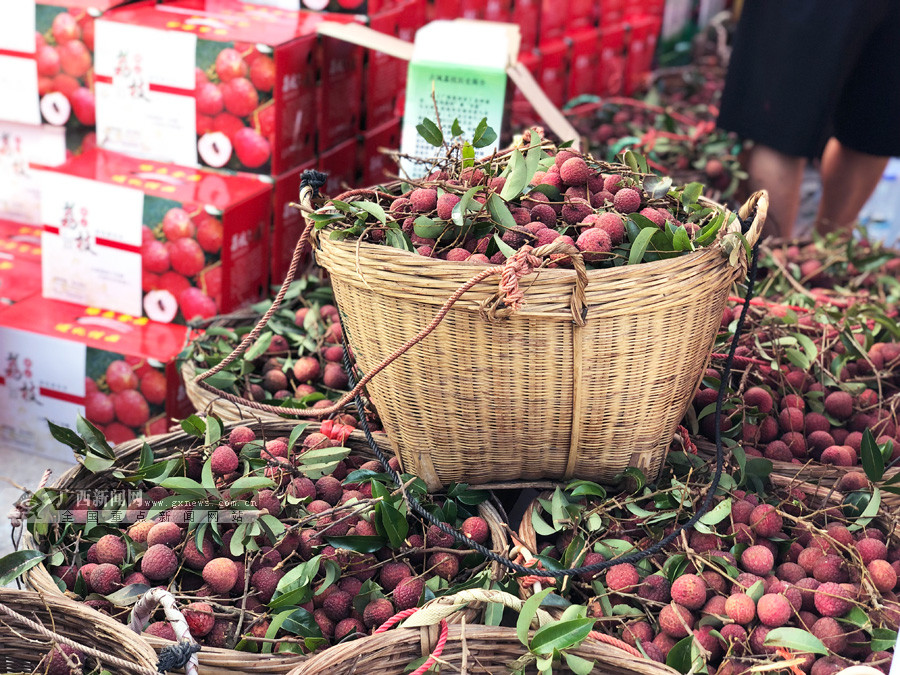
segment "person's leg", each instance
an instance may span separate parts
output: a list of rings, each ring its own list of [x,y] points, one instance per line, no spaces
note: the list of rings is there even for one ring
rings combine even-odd
[[[890,158],[860,152],[844,145],[836,138],[831,138],[826,146],[821,162],[822,195],[815,223],[815,228],[819,235],[850,228],[856,220],[860,211],[875,189]]]
[[[751,148],[747,161],[748,187],[752,193],[765,188],[769,194],[769,207],[763,235],[772,235],[788,239],[791,237],[799,209],[801,185],[807,160],[803,157],[797,157],[784,154],[765,145],[757,144]]]

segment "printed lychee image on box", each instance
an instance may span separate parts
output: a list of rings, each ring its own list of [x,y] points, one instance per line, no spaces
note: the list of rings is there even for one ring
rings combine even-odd
[[[48,432],[48,421],[60,426],[74,428],[79,415],[84,416],[102,431],[110,442],[119,443],[140,436],[166,432],[172,419],[191,412],[175,360],[185,343],[187,329],[181,326],[157,323],[141,317],[45,299],[35,296],[0,311],[0,443],[27,451],[66,459]]]
[[[266,255],[271,187],[250,177],[227,176],[176,166],[143,161],[96,149],[74,158],[61,167],[41,171],[43,232],[42,291],[44,297],[103,308],[166,323],[208,318],[258,300],[266,286],[268,274]]]
[[[104,148],[132,155],[189,165],[278,175],[313,158],[315,147],[315,104],[317,71],[314,65],[315,26],[323,17],[234,2],[204,2],[140,3],[110,12],[97,22],[96,74],[98,143]]]

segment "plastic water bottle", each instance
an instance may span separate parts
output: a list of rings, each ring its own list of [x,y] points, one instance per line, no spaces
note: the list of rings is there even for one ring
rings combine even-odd
[[[869,236],[873,239],[880,240],[889,245],[895,245],[900,239],[900,159],[892,158],[889,162],[876,189],[861,211],[859,220],[867,229]]]

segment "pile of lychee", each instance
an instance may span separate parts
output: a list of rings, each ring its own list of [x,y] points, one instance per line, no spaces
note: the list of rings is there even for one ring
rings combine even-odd
[[[119,529],[108,523],[84,529],[89,512],[103,506],[83,499],[70,506],[74,521],[52,551],[66,561],[50,570],[67,594],[106,614],[125,621],[130,607],[117,605],[116,592],[132,585],[132,591],[163,585],[177,596],[193,637],[206,646],[255,650],[265,645],[263,638],[280,640],[276,650],[305,652],[366,634],[399,611],[417,606],[432,594],[468,578],[484,559],[460,547],[436,526],[425,528],[412,519],[402,545],[393,547],[377,516],[376,501],[402,502],[379,463],[347,452],[325,470],[310,458],[340,447],[350,428],[330,423],[317,432],[302,434],[293,446],[289,438],[260,439],[249,427],[235,427],[217,444],[199,449],[183,448],[185,477],[207,484],[211,478],[223,502],[210,490],[211,505],[198,504],[197,494],[179,499],[172,489],[143,483],[143,496],[128,504],[126,513],[140,515],[157,504],[167,507],[158,517],[123,523]],[[210,525],[198,534],[198,525],[177,516],[210,509],[228,512],[244,499],[265,527],[243,527],[221,516],[217,529]],[[441,505],[451,524],[479,543],[490,542],[487,521],[445,498]],[[301,637],[270,626],[274,614],[296,604],[294,617],[308,629]],[[268,478],[268,485],[249,495],[231,497],[231,490],[253,478]],[[173,628],[159,615],[146,628],[147,634],[175,640]],[[285,576],[315,562],[308,585],[301,587]],[[182,466],[180,453],[165,461]],[[283,532],[273,527],[271,517],[283,523]],[[374,484],[382,497],[372,500]],[[320,469],[309,477],[312,464]]]
[[[397,245],[387,230],[399,227],[418,255],[457,262],[501,265],[513,252],[526,245],[538,247],[560,241],[578,248],[589,267],[610,267],[628,261],[631,244],[638,230],[634,221],[658,229],[663,240],[669,235],[669,245],[659,244],[660,238],[652,239],[647,254],[663,251],[676,256],[671,244],[671,233],[683,227],[688,238],[694,238],[704,224],[716,215],[709,211],[687,211],[675,197],[664,192],[655,198],[643,188],[645,175],[635,173],[626,165],[597,162],[590,157],[567,149],[543,152],[542,158],[524,191],[506,200],[500,197],[510,177],[502,175],[503,165],[486,164],[465,168],[455,165],[435,171],[400,196],[379,195],[386,202],[387,222],[367,228],[363,237],[370,242]],[[552,266],[570,264],[568,254],[554,253]],[[472,195],[464,214],[458,206],[467,193]],[[497,214],[501,210],[509,213],[509,219]]]
[[[585,574],[558,591],[586,603],[600,628],[639,648],[650,658],[664,663],[671,650],[682,641],[693,642],[711,674],[735,675],[765,664],[800,657],[802,672],[810,675],[830,675],[853,663],[870,663],[887,674],[892,654],[882,638],[872,650],[872,639],[897,630],[900,619],[900,602],[896,594],[900,564],[900,546],[895,532],[869,524],[866,528],[845,517],[840,508],[794,489],[781,503],[765,503],[755,494],[737,490],[728,496],[731,512],[719,522],[677,539],[666,551],[636,564],[622,563],[596,575]],[[623,510],[621,519],[612,519],[600,536],[590,528],[566,529],[539,546],[545,556],[563,559],[572,545],[582,546],[581,565],[590,565],[606,559],[598,550],[606,543],[623,552],[630,544],[642,551],[662,536],[658,526],[648,524],[663,510],[655,508],[652,494],[638,508],[654,513],[637,517]],[[785,647],[771,631],[785,627],[798,629],[820,640],[827,653],[807,653]],[[597,503],[585,502],[584,513],[596,512]],[[600,510],[606,522],[614,508]],[[714,503],[722,510],[725,497],[718,497]],[[655,498],[666,501],[662,491]]]
[[[333,404],[331,399],[347,390],[348,379],[343,366],[342,329],[338,310],[331,302],[330,289],[311,278],[305,281],[310,291],[302,302],[278,311],[270,321],[260,339],[268,342],[257,358],[238,360],[223,372],[234,374],[235,384],[227,391],[250,401],[294,407],[327,407]],[[188,348],[189,355],[199,372],[220,361],[222,356],[231,352],[237,335],[250,330],[255,324],[255,319],[248,319],[246,326],[234,326],[230,334],[200,335]],[[342,417],[343,423],[356,427],[356,420],[349,414]],[[314,297],[326,298],[327,302],[317,302]]]
[[[64,125],[73,118],[83,127],[92,128],[96,123],[95,100],[93,81],[94,19],[88,11],[73,8],[69,10],[61,9],[53,17],[49,27],[37,26],[45,32],[35,32],[35,56],[38,80],[38,93],[41,98],[40,108],[44,121],[56,126]],[[37,16],[46,18],[49,13],[38,10]]]
[[[152,228],[145,224],[142,228],[141,252],[143,304],[145,314],[150,319],[166,323],[174,321],[179,317],[185,321],[215,317],[222,300],[222,267],[219,263],[223,242],[224,231],[221,220],[208,213],[199,205],[183,204],[185,208],[175,207],[168,209],[160,222]]]
[[[164,372],[155,368],[145,360],[135,357],[128,356],[109,362],[98,377],[85,377],[85,417],[95,425],[111,443],[119,443],[136,438],[140,434],[150,435],[167,432],[168,428],[168,419],[165,413],[167,390],[167,379]],[[89,358],[88,366],[89,372],[93,369],[93,361]]]

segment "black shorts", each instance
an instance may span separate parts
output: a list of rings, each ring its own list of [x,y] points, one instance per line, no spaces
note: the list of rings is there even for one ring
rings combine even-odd
[[[746,0],[737,30],[722,99],[719,126],[791,156],[819,157],[831,135],[853,150],[878,156],[900,156],[900,0]]]

